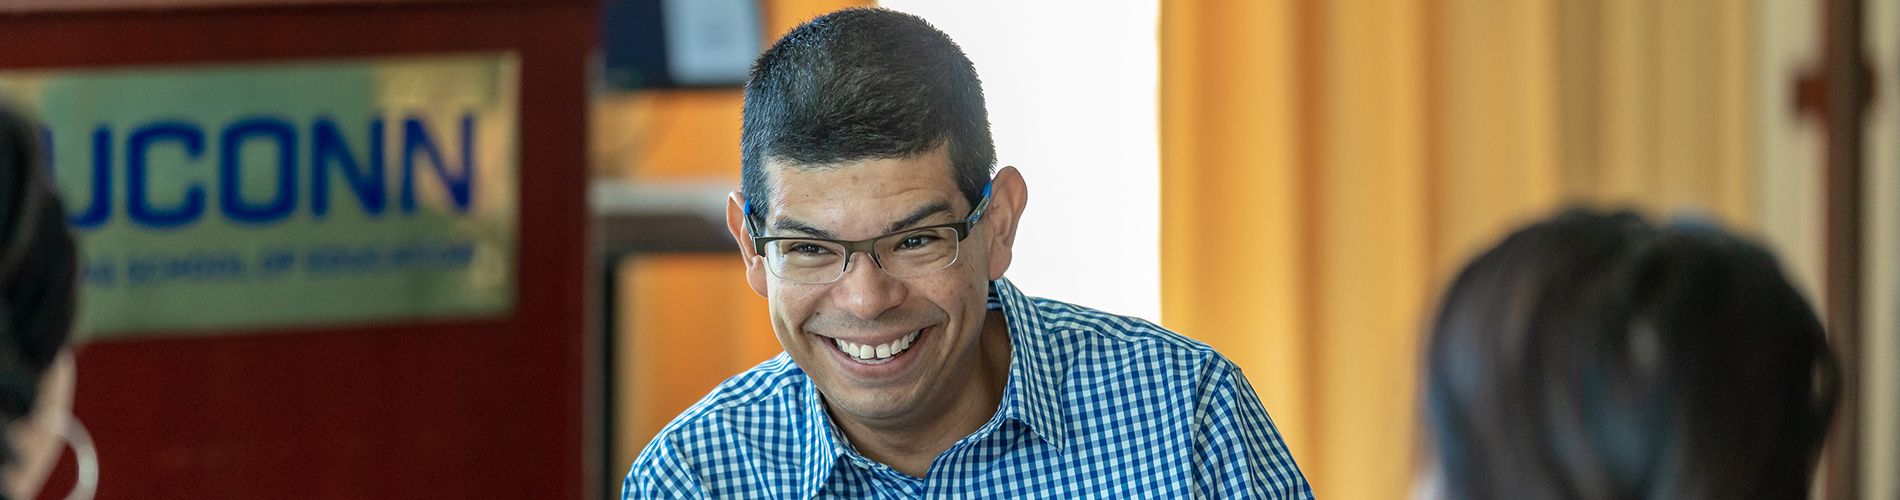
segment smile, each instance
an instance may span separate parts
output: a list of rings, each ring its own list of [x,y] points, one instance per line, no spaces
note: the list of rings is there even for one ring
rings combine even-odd
[[[889,362],[896,356],[908,350],[921,332],[920,330],[888,343],[873,346],[854,343],[839,339],[833,339],[839,350],[852,360],[860,363],[875,365]]]

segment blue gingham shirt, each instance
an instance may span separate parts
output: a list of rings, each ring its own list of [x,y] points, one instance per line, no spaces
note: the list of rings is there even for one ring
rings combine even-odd
[[[992,282],[989,307],[1006,313],[1012,355],[1006,387],[998,410],[988,422],[938,456],[922,480],[861,456],[832,422],[812,381],[784,353],[729,379],[666,426],[641,453],[624,482],[623,499],[694,498],[808,499],[813,498],[1054,498],[1177,499],[1200,498],[1311,499],[1313,493],[1250,385],[1234,364],[1204,344],[1139,319],[1117,316],[1057,301],[1026,297],[1006,279]]]

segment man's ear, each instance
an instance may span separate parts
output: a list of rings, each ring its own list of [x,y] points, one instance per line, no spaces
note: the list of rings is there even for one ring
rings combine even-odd
[[[763,267],[763,259],[756,254],[746,227],[744,208],[745,201],[740,192],[734,191],[729,194],[726,217],[729,230],[739,248],[746,265],[747,280],[752,289],[762,297],[767,297],[765,275],[766,271]]]
[[[998,171],[991,187],[991,199],[987,211],[979,225],[989,236],[989,280],[1001,279],[1011,262],[1013,245],[1021,215],[1026,207],[1028,197],[1026,184],[1020,172],[1012,166],[1006,166]]]

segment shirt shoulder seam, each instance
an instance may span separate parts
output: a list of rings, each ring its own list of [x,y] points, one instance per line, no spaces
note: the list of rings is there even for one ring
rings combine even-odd
[[[1055,331],[1078,332],[1112,339],[1121,342],[1159,343],[1202,355],[1219,355],[1212,347],[1204,343],[1137,317],[1123,316],[1055,300],[1036,297],[1030,299],[1046,328]]]
[[[785,397],[784,389],[798,385],[792,375],[795,365],[775,357],[723,381],[704,397],[682,412],[660,430],[653,439],[657,441],[671,437],[683,428],[693,427],[715,414],[735,408],[747,407],[775,397]],[[771,366],[782,361],[785,366]]]

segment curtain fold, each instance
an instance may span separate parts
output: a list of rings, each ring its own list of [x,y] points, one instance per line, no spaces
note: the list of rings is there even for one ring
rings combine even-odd
[[[1170,0],[1161,3],[1162,296],[1166,326],[1213,345],[1238,363],[1255,386],[1308,478],[1325,498],[1386,499],[1406,496],[1425,443],[1417,429],[1418,348],[1441,287],[1464,262],[1515,227],[1570,204],[1637,208],[1660,214],[1689,209],[1749,232],[1760,221],[1757,152],[1751,3],[1552,0],[1358,0],[1324,1]]]

